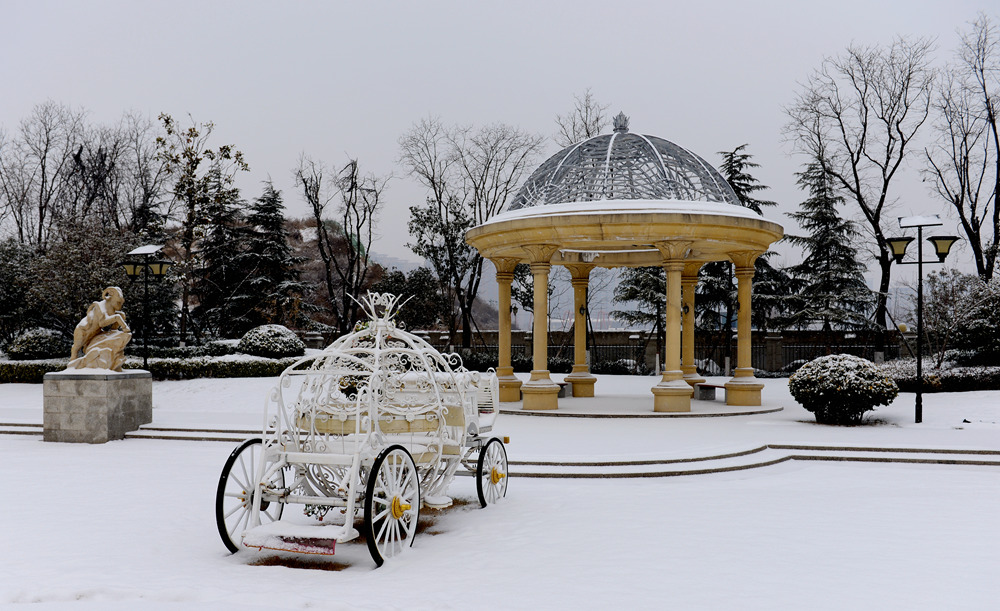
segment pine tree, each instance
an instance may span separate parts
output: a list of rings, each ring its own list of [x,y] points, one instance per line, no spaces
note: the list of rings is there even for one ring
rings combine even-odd
[[[796,297],[796,305],[788,319],[789,325],[801,328],[818,324],[825,331],[836,329],[860,329],[871,325],[868,315],[875,302],[863,276],[864,266],[856,259],[856,250],[850,243],[860,235],[854,223],[839,216],[837,206],[844,203],[844,198],[837,193],[821,162],[812,162],[799,175],[798,184],[809,190],[810,197],[801,204],[798,212],[788,214],[809,234],[805,236],[787,236],[788,241],[803,247],[805,256],[802,262],[788,270],[802,285]]]
[[[654,335],[658,354],[662,354],[662,350],[665,297],[665,275],[662,266],[626,268],[622,271],[619,282],[614,291],[612,301],[617,304],[636,304],[638,308],[627,310],[613,310],[609,316],[630,325],[650,327]]]
[[[221,337],[237,337],[251,327],[249,317],[257,298],[251,293],[248,281],[248,271],[243,265],[248,232],[244,222],[243,209],[246,204],[241,199],[237,188],[230,186],[214,167],[208,174],[208,197],[202,208],[200,223],[203,233],[197,244],[197,264],[194,273],[192,293],[199,303],[192,313],[198,322],[197,335],[215,334]]]
[[[246,294],[253,296],[253,305],[247,314],[248,328],[264,324],[279,324],[296,327],[301,320],[303,307],[302,298],[308,287],[299,278],[298,267],[305,259],[293,255],[285,223],[284,206],[281,192],[275,189],[271,181],[266,181],[262,195],[250,202],[246,217],[246,247],[238,266],[247,273]]]
[[[696,302],[698,325],[704,329],[724,331],[724,347],[727,353],[731,351],[731,337],[737,311],[737,294],[732,265],[728,260],[705,264],[700,271]],[[766,254],[756,259],[753,287],[754,315],[752,324],[761,329],[773,328],[779,320],[779,313],[786,307],[791,288],[789,276],[770,265]],[[749,144],[742,144],[732,151],[720,153],[723,160],[719,169],[734,191],[741,204],[761,215],[763,208],[776,205],[775,201],[758,199],[754,195],[769,188],[761,183],[748,171],[759,166],[745,150]]]

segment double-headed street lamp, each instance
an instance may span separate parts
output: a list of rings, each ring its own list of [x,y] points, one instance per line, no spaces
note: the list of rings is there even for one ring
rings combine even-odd
[[[943,225],[938,215],[922,216],[899,217],[899,228],[917,228],[917,261],[903,261],[907,246],[915,238],[909,237],[886,238],[896,264],[918,264],[917,326],[917,341],[916,364],[917,387],[915,405],[915,423],[922,423],[922,390],[923,386],[922,371],[922,352],[923,334],[922,311],[923,307],[922,286],[922,268],[924,263],[942,263],[946,258],[953,244],[961,238],[954,236],[933,236],[926,239],[934,245],[938,260],[923,261],[923,227]]]
[[[149,314],[149,296],[148,292],[150,277],[156,280],[162,278],[173,263],[165,260],[151,260],[151,257],[159,253],[163,245],[145,245],[130,251],[126,256],[130,258],[123,262],[122,266],[131,282],[141,276],[144,285],[142,339],[143,343],[143,368],[148,370],[148,358],[147,329],[150,323]]]

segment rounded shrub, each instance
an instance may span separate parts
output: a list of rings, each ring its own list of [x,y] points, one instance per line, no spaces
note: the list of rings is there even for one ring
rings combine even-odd
[[[793,397],[806,409],[815,414],[817,422],[824,424],[849,425],[861,424],[864,414],[879,405],[888,405],[898,394],[898,387],[890,377],[881,372],[875,364],[863,358],[845,354],[822,356],[803,365],[789,378],[789,389]]]
[[[13,360],[32,360],[69,357],[72,347],[72,343],[66,336],[55,330],[43,328],[34,328],[23,332],[9,342],[6,348],[7,356]]]
[[[305,350],[305,343],[286,327],[279,325],[262,325],[247,332],[237,345],[237,350],[242,353],[269,358],[283,358],[303,355]]]

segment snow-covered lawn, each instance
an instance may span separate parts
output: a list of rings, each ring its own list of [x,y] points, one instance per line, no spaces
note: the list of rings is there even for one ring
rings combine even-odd
[[[343,544],[331,560],[305,560],[306,569],[261,553],[227,554],[214,527],[214,492],[221,467],[233,443],[130,439],[97,446],[43,443],[39,437],[0,435],[1,480],[10,497],[1,512],[0,605],[37,601],[39,608],[133,609],[138,608],[405,608],[598,609],[621,608],[721,609],[995,609],[1000,595],[1000,467],[795,462],[734,473],[637,480],[513,479],[504,503],[479,510],[472,479],[457,477],[451,493],[469,503],[426,517],[413,549],[376,571],[363,544]],[[764,403],[785,407],[775,414],[721,418],[611,420],[502,416],[501,433],[511,435],[510,459],[697,456],[764,443],[796,443],[894,447],[1000,449],[1000,392],[925,396],[925,423],[913,424],[913,396],[906,394],[875,414],[884,424],[850,429],[819,426],[788,397],[786,381],[768,381]],[[154,424],[164,426],[258,428],[264,393],[274,381],[242,379],[155,383]],[[41,386],[0,385],[0,422],[41,422]],[[597,393],[618,397],[606,409],[620,409],[628,395],[645,399],[654,379],[601,376]],[[567,399],[566,409],[591,409],[580,399]]]

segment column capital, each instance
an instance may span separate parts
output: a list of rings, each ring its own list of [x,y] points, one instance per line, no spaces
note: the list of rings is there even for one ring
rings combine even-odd
[[[515,266],[520,262],[519,259],[511,257],[498,257],[489,259],[493,264],[496,270],[498,279],[501,274],[513,274]]]
[[[663,241],[655,242],[654,245],[661,253],[665,260],[678,260],[683,259],[688,253],[692,244],[690,241],[678,241],[673,240],[669,241]]]
[[[755,269],[752,265],[748,267],[736,266],[734,274],[737,279],[752,279],[755,274]]]
[[[764,251],[756,251],[749,250],[745,251],[735,251],[727,253],[736,268],[738,272],[740,268],[753,268],[756,259],[764,253]]]
[[[564,266],[570,271],[572,279],[572,284],[575,286],[582,282],[585,287],[589,284],[589,276],[594,266],[590,264],[570,264]]]
[[[692,281],[697,282],[697,277],[701,267],[706,263],[703,261],[686,261],[682,273],[682,277],[684,282]]]
[[[521,246],[526,253],[531,264],[540,263],[549,264],[552,256],[560,247],[554,244],[533,244]]]

